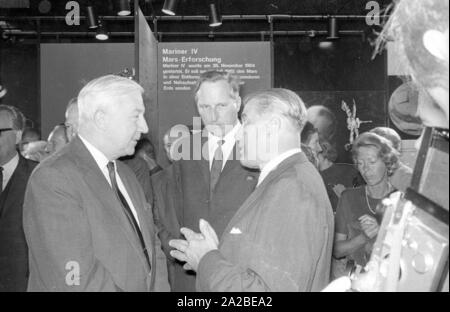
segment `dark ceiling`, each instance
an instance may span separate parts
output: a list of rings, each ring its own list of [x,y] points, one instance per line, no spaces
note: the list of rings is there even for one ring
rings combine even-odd
[[[78,34],[82,37],[90,37],[86,34],[92,35],[87,26],[86,20],[82,19],[80,26],[70,26],[66,25],[64,18],[68,11],[65,7],[68,1],[64,0],[0,0],[0,30],[4,33],[3,38],[8,37],[13,33],[18,37],[35,37],[38,29],[47,36],[76,37],[72,34]],[[367,13],[366,4],[370,0],[218,0],[222,15],[317,15],[360,16],[360,18],[345,18],[340,24],[340,30],[364,30],[367,26],[363,17]],[[87,3],[92,3],[98,16],[102,17],[106,16],[106,24],[110,33],[120,33],[127,38],[134,30],[133,18],[117,18],[117,1],[111,0],[94,1],[84,0],[77,0],[81,9],[80,16],[85,16]],[[174,21],[158,19],[158,32],[206,32],[211,31],[205,20],[189,21]],[[213,30],[217,33],[221,32],[268,31],[269,27],[267,20],[252,21],[242,20],[225,20],[222,26]],[[311,30],[326,31],[327,23],[322,20],[289,20],[275,24],[274,30]],[[208,16],[208,3],[212,0],[179,0],[177,11],[177,16]],[[150,22],[150,16],[164,16],[161,12],[164,0],[140,0],[140,5]],[[388,0],[377,0],[381,8],[384,8],[392,1]]]

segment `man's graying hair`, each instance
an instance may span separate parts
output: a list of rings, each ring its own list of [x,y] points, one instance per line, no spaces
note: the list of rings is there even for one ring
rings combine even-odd
[[[10,117],[12,121],[12,128],[17,131],[23,131],[25,127],[26,119],[22,113],[16,107],[2,104],[0,104],[0,112],[7,112]]]
[[[115,75],[106,75],[93,80],[83,87],[79,93],[77,100],[80,119],[88,120],[92,118],[97,109],[111,105],[112,102],[117,102],[110,100],[120,96],[135,93],[143,94],[144,90],[138,83],[130,79]]]
[[[231,96],[234,100],[239,96],[240,88],[240,82],[239,78],[233,75],[228,72],[214,71],[208,71],[201,74],[197,82],[194,90],[195,100],[197,103],[197,94],[201,86],[205,82],[209,82],[226,81],[230,86],[232,90]]]
[[[257,101],[260,115],[273,113],[278,114],[289,119],[298,132],[301,132],[307,120],[307,111],[304,103],[300,97],[294,92],[287,89],[279,88],[272,89],[256,92],[246,97],[244,101],[245,105],[251,101]]]

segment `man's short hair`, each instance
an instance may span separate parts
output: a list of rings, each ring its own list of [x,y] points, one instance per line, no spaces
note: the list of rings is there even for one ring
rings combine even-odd
[[[51,134],[52,134],[57,137],[62,138],[66,144],[69,143],[68,133],[67,132],[67,128],[64,123],[59,123],[61,124],[56,125],[52,131]]]
[[[78,108],[78,102],[77,97],[73,97],[75,98],[70,99],[66,108],[66,115],[67,115],[69,111],[75,108],[79,109]]]
[[[17,131],[23,131],[25,127],[26,120],[24,116],[21,112],[20,110],[13,106],[8,105],[0,104],[0,113],[2,112],[6,112],[10,117],[12,121],[12,128]]]
[[[254,101],[258,102],[259,112],[260,115],[269,114],[277,114],[287,118],[300,134],[307,120],[307,113],[305,104],[299,96],[294,92],[290,90],[281,88],[268,89],[270,90],[259,91],[249,95],[244,101],[245,105],[250,101]]]
[[[230,86],[232,91],[230,96],[235,99],[239,96],[240,88],[240,81],[238,77],[233,75],[228,72],[216,71],[208,71],[201,74],[197,82],[194,90],[195,100],[197,103],[197,94],[201,86],[205,82],[211,82],[226,81]]]
[[[386,127],[378,127],[371,130],[369,131],[383,137],[389,140],[392,144],[395,149],[399,152],[401,152],[401,145],[402,141],[400,135],[394,130],[390,128]]]
[[[314,105],[316,106],[311,106],[309,109],[315,108],[316,112],[316,117],[322,117],[326,118],[329,122],[329,125],[324,129],[320,129],[319,133],[323,136],[324,136],[328,139],[333,139],[336,133],[337,125],[336,117],[334,113],[329,109],[326,107],[322,105]]]
[[[111,103],[111,99],[124,95],[139,92],[140,94],[144,93],[144,89],[136,82],[127,78],[115,75],[107,75],[95,79],[91,81],[81,89],[77,98],[80,120],[92,119],[95,112],[100,108],[109,106]]]
[[[429,30],[436,30],[444,32],[449,28],[449,0],[395,0],[395,6],[391,6],[390,17],[378,39],[376,52],[382,51],[386,42],[394,40],[398,46],[400,50],[399,56],[403,58],[400,62],[404,65],[405,69],[422,87],[427,88],[438,86],[448,89],[449,78],[448,67],[444,60],[439,59],[430,54],[422,42],[423,35]]]

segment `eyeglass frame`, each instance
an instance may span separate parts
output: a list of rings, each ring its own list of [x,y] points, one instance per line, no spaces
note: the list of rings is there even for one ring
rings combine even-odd
[[[1,136],[3,132],[11,131],[15,130],[12,128],[0,128],[0,136]]]

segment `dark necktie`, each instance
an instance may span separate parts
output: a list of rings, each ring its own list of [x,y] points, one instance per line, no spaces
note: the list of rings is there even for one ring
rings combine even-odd
[[[3,167],[0,167],[0,195],[2,194],[3,188],[3,169],[4,171]]]
[[[123,209],[126,216],[139,239],[145,256],[149,265],[151,267],[148,253],[145,244],[143,237],[138,224],[125,198],[118,188],[115,171],[115,164],[112,162],[108,162],[107,166],[113,190],[116,194],[122,204]]]
[[[213,192],[218,181],[219,180],[222,169],[223,163],[223,156],[222,145],[224,144],[224,140],[220,140],[217,142],[218,146],[215,152],[210,174],[210,195]]]

